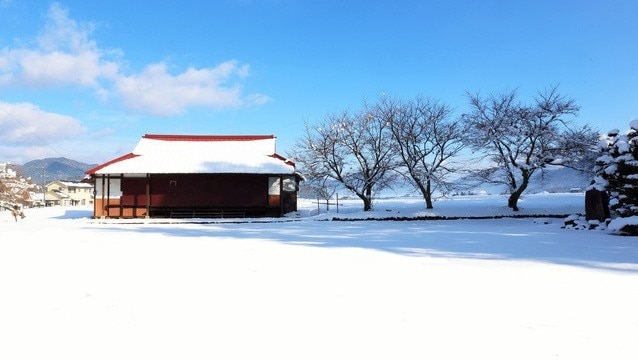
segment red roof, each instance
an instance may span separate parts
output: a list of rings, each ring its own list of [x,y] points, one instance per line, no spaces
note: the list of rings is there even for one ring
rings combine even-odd
[[[273,135],[167,135],[149,134],[145,134],[143,138],[159,140],[172,141],[249,141],[270,139],[274,139],[276,137]]]
[[[124,155],[100,165],[86,171],[84,173],[90,175],[103,168],[112,164],[128,159],[133,158],[138,156],[138,155],[131,153],[127,153],[129,154]]]
[[[275,153],[270,156],[278,160],[285,161],[283,162],[294,167],[296,166],[294,162],[276,153]]]

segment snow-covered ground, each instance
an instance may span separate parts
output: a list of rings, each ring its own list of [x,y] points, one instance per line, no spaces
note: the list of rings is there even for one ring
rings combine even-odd
[[[320,221],[334,217],[483,216],[510,214],[502,196],[462,197],[435,203],[435,210],[425,212],[419,199],[390,199],[377,201],[374,214],[361,214],[359,201],[344,201],[328,214],[311,201],[301,201],[299,214],[274,221],[189,222],[93,220],[87,208],[26,209],[26,218],[15,223],[9,212],[0,212],[0,359],[155,359],[638,359],[638,238],[614,236],[604,231],[561,230],[562,218],[393,221]],[[523,214],[571,214],[583,211],[584,194],[550,194],[528,196],[520,203]]]

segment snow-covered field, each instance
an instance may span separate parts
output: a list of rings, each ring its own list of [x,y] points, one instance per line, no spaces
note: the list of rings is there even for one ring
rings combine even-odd
[[[342,202],[338,215],[333,205],[329,214],[310,201],[302,201],[299,214],[275,221],[189,222],[92,220],[86,208],[26,209],[26,218],[15,223],[8,212],[0,212],[0,359],[85,359],[406,359],[638,359],[638,238],[614,236],[604,231],[564,230],[558,218],[415,221],[319,221],[337,216],[355,218],[372,216],[359,212],[360,202]],[[509,214],[503,197],[483,196],[435,202],[435,210],[425,212],[419,199],[390,199],[377,202],[374,217],[394,217],[424,215],[459,216]],[[523,214],[567,214],[583,212],[584,194],[529,195],[520,203]]]

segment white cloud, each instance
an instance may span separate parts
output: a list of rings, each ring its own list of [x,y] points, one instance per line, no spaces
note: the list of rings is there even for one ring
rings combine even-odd
[[[121,50],[101,50],[92,38],[93,26],[89,24],[80,24],[70,18],[67,10],[55,2],[49,9],[47,20],[43,31],[37,38],[33,47],[0,48],[0,87],[9,87],[52,88],[69,85],[91,89],[97,97],[103,100],[115,98],[121,101],[126,108],[142,113],[166,116],[182,113],[191,107],[205,107],[217,109],[265,104],[271,99],[261,94],[243,94],[241,83],[249,74],[250,68],[235,61],[228,61],[213,67],[197,68],[191,67],[175,74],[169,73],[166,63],[161,62],[145,66],[141,73],[124,74],[120,68]]]
[[[94,28],[92,24],[79,24],[69,17],[68,10],[62,7],[59,4],[55,3],[51,5],[47,14],[47,20],[44,30],[37,39],[40,48],[46,51],[53,51],[63,49],[73,53],[80,52],[87,49],[96,49],[97,47],[91,37]]]
[[[85,129],[81,122],[73,117],[47,112],[42,110],[34,104],[28,103],[22,103],[12,104],[0,102],[0,127],[2,130],[0,133],[0,142],[6,145],[28,146],[33,145],[48,146],[56,142],[73,138],[84,133]]]
[[[47,20],[44,31],[37,39],[36,46],[30,47],[5,48],[0,51],[0,86],[50,87],[69,85],[98,88],[100,78],[107,74],[112,74],[116,63],[106,58],[107,53],[100,50],[90,38],[93,28],[89,25],[81,25],[68,17],[68,12],[57,4],[53,4],[49,9]]]
[[[164,116],[174,115],[182,112],[187,108],[193,106],[201,106],[216,109],[236,107],[263,103],[268,97],[251,95],[243,97],[241,91],[241,85],[236,81],[248,75],[248,66],[242,66],[234,61],[229,61],[212,68],[206,68],[202,69],[190,68],[183,72],[175,75],[169,73],[165,63],[160,63],[149,65],[139,74],[128,76],[123,76],[116,81],[115,90],[128,108],[157,115]]]
[[[21,81],[25,81],[29,86],[53,86],[63,84],[68,84],[93,87],[97,85],[98,78],[100,74],[100,68],[99,57],[95,52],[87,51],[82,53],[72,54],[57,51],[49,53],[30,52],[21,57],[20,62],[20,66],[22,70]]]

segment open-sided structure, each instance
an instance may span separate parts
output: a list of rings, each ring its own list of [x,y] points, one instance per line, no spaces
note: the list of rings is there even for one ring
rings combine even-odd
[[[184,218],[239,217],[277,217],[296,210],[299,177],[296,173],[294,164],[275,152],[275,135],[235,135],[231,136],[181,135],[147,135],[143,136],[132,152],[86,171],[87,178],[95,183],[94,218],[180,217]]]

